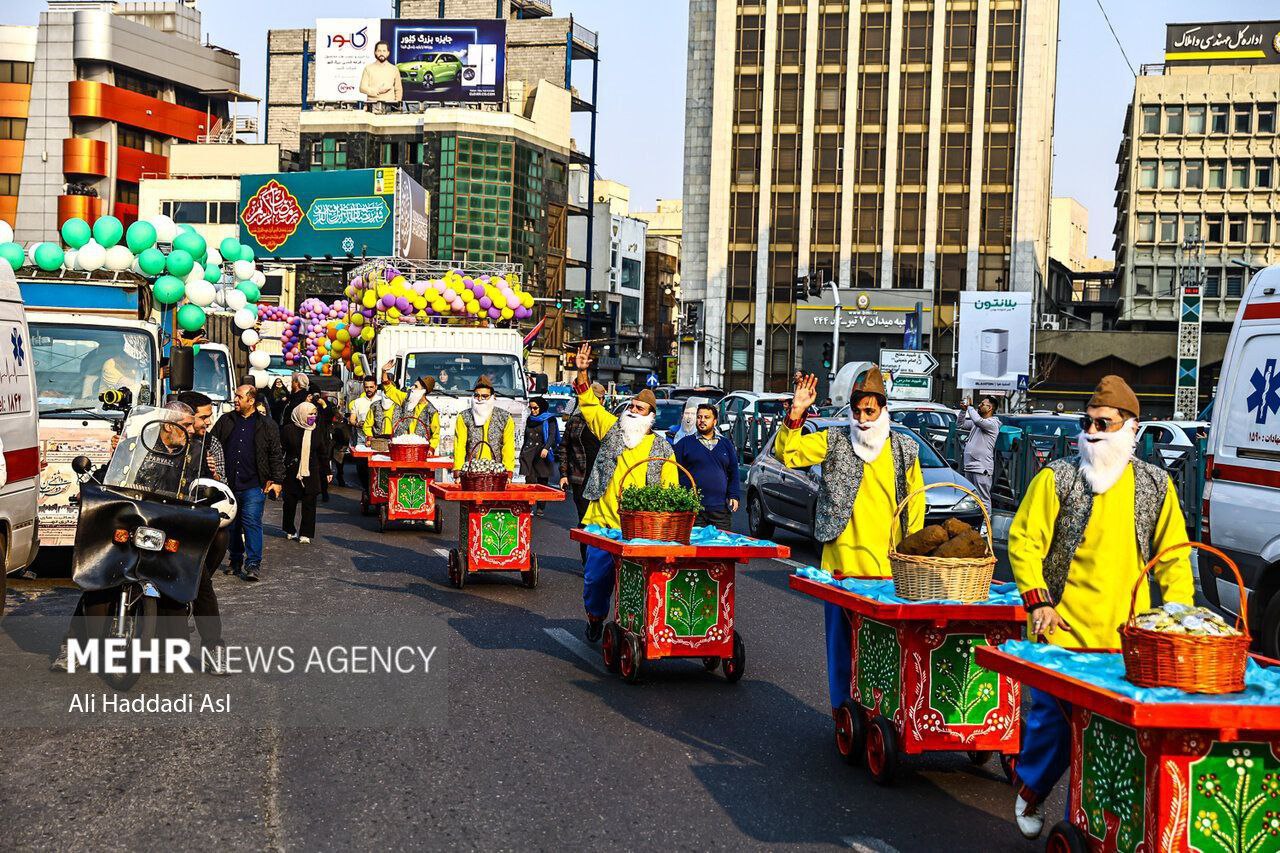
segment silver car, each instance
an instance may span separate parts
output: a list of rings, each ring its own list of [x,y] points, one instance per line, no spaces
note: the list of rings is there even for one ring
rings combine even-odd
[[[821,475],[821,464],[793,470],[783,465],[773,453],[776,432],[748,470],[746,481],[746,505],[751,535],[769,539],[777,526],[812,539],[817,493]],[[936,488],[926,492],[926,524],[940,523],[956,517],[977,529],[983,522],[982,510],[973,498],[955,488]],[[973,491],[973,484],[945,463],[925,440],[909,429],[894,424],[893,432],[910,437],[919,445],[919,458],[924,484],[955,483]],[[802,427],[806,433],[846,424],[845,419],[811,419]]]

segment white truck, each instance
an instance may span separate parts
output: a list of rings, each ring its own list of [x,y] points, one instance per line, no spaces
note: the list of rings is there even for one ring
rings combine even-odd
[[[233,392],[237,383],[234,371],[231,351],[227,345],[219,343],[201,343],[193,358],[193,390],[206,394],[213,400],[215,416],[228,412],[233,408]]]
[[[390,362],[394,362],[393,375],[398,386],[407,387],[420,377],[433,376],[437,385],[430,399],[441,413],[441,454],[452,454],[455,417],[469,405],[472,388],[481,375],[487,376],[493,384],[497,404],[516,418],[516,448],[518,453],[528,412],[528,387],[524,364],[523,338],[517,330],[444,325],[401,325],[382,327],[375,340],[375,359],[372,367],[379,372]]]

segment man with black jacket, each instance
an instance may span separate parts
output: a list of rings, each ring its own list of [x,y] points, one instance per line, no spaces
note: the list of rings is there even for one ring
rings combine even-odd
[[[266,494],[279,497],[284,477],[283,451],[278,427],[270,418],[256,411],[257,391],[252,384],[243,384],[236,389],[234,400],[235,411],[220,418],[211,431],[213,436],[222,446],[226,462],[226,480],[234,492],[238,506],[238,514],[230,529],[230,572],[239,575],[243,580],[253,582],[259,579],[262,557],[262,516]]]

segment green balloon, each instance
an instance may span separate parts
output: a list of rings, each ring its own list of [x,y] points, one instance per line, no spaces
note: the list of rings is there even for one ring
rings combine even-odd
[[[194,263],[193,257],[187,252],[181,249],[176,248],[167,256],[166,263],[166,268],[169,273],[178,277],[184,277],[190,273],[193,267]]]
[[[256,284],[251,281],[247,280],[239,283],[235,288],[243,293],[249,303],[257,303],[260,297],[260,290]]]
[[[119,243],[124,233],[124,229],[120,220],[113,216],[108,215],[97,218],[94,223],[92,229],[92,234],[95,240],[105,248],[110,248]]]
[[[148,222],[140,220],[133,223],[128,227],[125,237],[127,247],[136,255],[140,254],[147,249],[155,245],[156,237],[156,229]]]
[[[220,253],[227,262],[233,262],[239,257],[240,245],[238,241],[233,237],[227,237],[222,240],[219,245],[219,249]]]
[[[0,244],[0,259],[8,263],[15,272],[21,267],[25,259],[25,253],[22,246],[18,243],[14,242]]]
[[[139,267],[147,276],[155,276],[164,272],[166,265],[166,257],[159,249],[152,247],[141,252],[138,256]]]
[[[92,233],[89,225],[84,219],[77,217],[66,220],[61,227],[61,235],[65,243],[75,249],[79,249],[91,239]]]
[[[57,244],[47,242],[39,244],[34,253],[35,264],[45,271],[53,271],[59,269],[63,264],[64,252]]]
[[[205,253],[207,247],[206,240],[193,230],[182,233],[175,237],[173,244],[174,249],[179,249],[188,253],[193,259],[199,257]]]
[[[153,287],[153,294],[157,301],[163,305],[175,304],[183,298],[185,291],[185,286],[182,280],[172,275],[164,275],[157,279]]]
[[[205,321],[205,311],[199,306],[188,303],[179,308],[177,314],[177,322],[182,329],[193,332],[203,328]]]
[[[193,354],[198,355],[201,350],[201,345],[196,344],[192,346]]]
[[[240,244],[238,257],[237,259],[251,262],[255,261],[253,249],[247,245],[243,244]]]
[[[204,278],[207,282],[216,284],[222,278],[222,270],[220,266],[216,265],[209,265],[204,268]]]

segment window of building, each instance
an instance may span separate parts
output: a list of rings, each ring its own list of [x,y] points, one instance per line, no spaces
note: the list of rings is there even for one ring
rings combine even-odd
[[[773,196],[772,215],[772,242],[791,244],[797,242],[798,204],[798,193],[792,192],[775,192]]]
[[[817,82],[818,87],[816,100],[817,112],[816,123],[820,125],[840,125],[844,122],[843,111],[845,98],[844,85],[844,75],[840,73],[820,73]]]
[[[1159,217],[1159,241],[1163,243],[1176,243],[1178,239],[1177,232],[1178,216],[1174,214],[1161,214]]]
[[[1164,133],[1170,135],[1181,135],[1183,132],[1183,117],[1184,113],[1182,105],[1171,105],[1165,107],[1165,124]]]
[[[923,245],[924,194],[916,192],[899,192],[897,200],[895,243],[900,246],[919,246]]]
[[[824,13],[819,20],[819,56],[818,60],[820,64],[845,66],[848,31],[847,33],[847,11]]]
[[[865,128],[869,126],[883,126],[885,122],[885,114],[887,110],[887,104],[885,98],[885,89],[887,81],[887,72],[876,73],[861,73],[859,80],[858,108],[859,114],[859,124]]]
[[[859,47],[861,65],[882,65],[888,62],[888,12],[872,12],[863,15],[861,38]]]
[[[1272,184],[1273,161],[1260,161],[1255,163],[1254,172],[1254,188],[1270,188]]]
[[[1153,269],[1149,267],[1136,267],[1134,270],[1134,292],[1139,295],[1151,295],[1152,291],[1153,273]]]
[[[1223,216],[1220,214],[1206,214],[1205,219],[1205,239],[1207,243],[1223,243]]]
[[[1009,229],[1012,209],[1012,194],[984,192],[981,199],[980,232],[981,244],[988,247],[1005,247],[1012,241]]]
[[[1013,133],[989,131],[984,137],[985,148],[983,184],[1012,184],[1014,159],[1013,145],[1014,137]]]
[[[397,144],[393,142],[384,142],[379,144],[379,163],[383,166],[390,166],[396,164]]]
[[[972,63],[976,34],[976,13],[971,10],[956,11],[946,10],[945,60],[948,64],[960,62]]]
[[[739,132],[734,135],[733,169],[734,182],[741,184],[751,184],[757,182],[759,166],[759,156],[760,134],[753,132]]]
[[[965,124],[969,123],[972,107],[972,95],[971,72],[967,70],[946,70],[943,78],[944,92],[944,123],[949,124]]]
[[[811,239],[813,244],[833,246],[839,244],[840,222],[840,194],[836,192],[814,192],[813,197],[812,224]]]
[[[1176,269],[1172,268],[1159,268],[1156,270],[1155,291],[1155,295],[1160,296],[1172,296],[1175,292]]]
[[[637,326],[640,324],[640,307],[641,301],[640,297],[623,295],[621,302],[621,312],[620,317],[622,325]]]
[[[957,292],[965,289],[966,263],[966,257],[964,253],[945,253],[938,258],[937,267],[938,285],[941,290],[951,292]]]
[[[14,61],[0,61],[0,83],[31,84],[33,63]]]
[[[800,118],[802,99],[802,76],[797,73],[787,72],[776,75],[775,108],[775,125],[796,125],[800,123]]]
[[[1013,62],[1016,58],[1018,35],[1018,27],[1019,9],[995,9],[991,12],[990,29],[990,40],[991,60],[997,62],[1008,61]]]
[[[802,136],[797,133],[779,133],[774,136],[775,141],[773,171],[773,184],[794,185],[799,183],[800,167],[800,143]]]
[[[1155,239],[1155,218],[1153,214],[1138,214],[1136,217],[1136,240],[1139,242],[1153,242]]]
[[[1243,214],[1236,215],[1232,214],[1227,216],[1227,243],[1243,243],[1245,240],[1245,233],[1247,216]]]
[[[1257,107],[1257,131],[1258,135],[1275,133],[1276,127],[1276,106],[1273,104],[1259,104]]]
[[[954,246],[965,246],[966,241],[968,217],[968,192],[944,193],[940,196],[939,213],[939,243]]]
[[[1197,160],[1195,161],[1189,161],[1185,163],[1185,186],[1189,189],[1202,189],[1204,176],[1204,163]]]
[[[786,13],[778,16],[778,61],[780,65],[789,66],[797,66],[803,64],[803,59],[805,44],[805,13]]]
[[[173,219],[176,224],[207,224],[209,220],[209,203],[205,201],[174,201],[162,203],[162,212]]]
[[[17,196],[19,193],[20,175],[12,174],[0,174],[0,196]]]
[[[925,182],[925,170],[927,135],[923,133],[905,132],[899,136],[899,184],[907,186],[920,185]]]
[[[1233,131],[1237,134],[1248,134],[1252,133],[1252,104],[1236,104],[1233,109]]]
[[[1204,297],[1209,298],[1216,298],[1220,295],[1221,277],[1221,271],[1217,269],[1210,269],[1206,271],[1204,283]]]
[[[866,245],[878,244],[880,240],[880,216],[882,196],[878,193],[860,193],[856,196],[854,212],[855,218],[855,227],[854,231],[856,243]]]
[[[759,14],[745,14],[738,17],[737,44],[737,54],[739,66],[757,66],[762,64],[762,60],[764,41],[764,32],[763,28],[764,16]]]
[[[797,255],[792,251],[774,251],[769,254],[769,293],[772,301],[783,303],[793,302],[795,295],[797,267],[796,268]]]
[[[1188,135],[1204,135],[1206,128],[1206,105],[1191,105],[1186,108],[1186,131]]]
[[[1190,215],[1182,215],[1183,240],[1199,240],[1201,231],[1199,215],[1194,214]]]
[[[820,133],[815,135],[814,180],[820,184],[835,184],[841,182],[841,156],[842,152],[841,135],[834,133]]]
[[[311,171],[345,169],[347,162],[347,142],[330,137],[326,137],[312,143],[310,165]]]
[[[1270,241],[1271,219],[1270,215],[1256,215],[1252,217],[1251,225],[1250,242],[1265,244]]]
[[[1153,105],[1141,107],[1141,133],[1144,135],[1158,135],[1160,132],[1160,107]]]
[[[0,118],[0,139],[7,140],[24,140],[27,126],[27,120],[20,118]]]
[[[762,94],[761,89],[761,75],[753,73],[739,73],[736,78],[735,99],[735,124],[742,125],[756,125],[760,123],[761,117],[760,111]]]
[[[1210,132],[1213,134],[1226,134],[1228,130],[1228,117],[1229,113],[1228,106],[1224,104],[1214,104],[1209,107],[1210,123]]]
[[[1146,189],[1156,188],[1157,182],[1157,161],[1144,160],[1139,162],[1139,180],[1138,184],[1139,188]]]
[[[907,11],[904,16],[905,34],[902,58],[903,64],[924,64],[929,61],[930,45],[930,11]]]
[[[992,124],[1011,124],[1014,119],[1015,103],[1014,92],[1016,84],[1015,71],[994,71],[989,74],[988,89],[988,122]]]
[[[1208,189],[1225,189],[1225,180],[1226,168],[1225,161],[1217,160],[1211,160],[1208,165]]]
[[[730,351],[731,365],[730,369],[735,372],[745,372],[749,370],[750,360],[750,337],[746,330],[741,328],[735,328],[732,333]]]
[[[1232,189],[1246,189],[1249,185],[1249,163],[1246,161],[1233,161],[1230,166],[1231,178],[1231,183],[1230,185]]]
[[[202,95],[196,90],[180,86],[174,86],[174,101],[177,105],[202,112],[211,109],[211,100],[206,96]]]
[[[861,184],[878,184],[882,182],[883,168],[883,139],[881,134],[877,132],[859,134],[857,155],[858,159],[856,181]]]
[[[773,377],[790,377],[790,358],[794,349],[789,332],[789,327],[776,325],[770,333],[770,339],[768,373]]]
[[[1228,270],[1226,275],[1227,289],[1226,297],[1239,299],[1242,295],[1244,280],[1244,273],[1240,270]]]
[[[729,299],[735,301],[747,301],[753,298],[754,293],[755,267],[755,252],[748,250],[730,251],[729,266]]]
[[[122,204],[131,205],[135,207],[139,204],[139,189],[137,183],[129,183],[117,181],[116,183],[115,202]]]
[[[117,125],[117,140],[119,145],[136,150],[145,151],[155,154],[163,154],[163,141],[143,131],[122,125]]]
[[[929,94],[929,72],[907,72],[901,76],[901,123],[905,125],[924,125],[927,121]]]
[[[732,199],[731,212],[731,227],[730,238],[733,243],[752,243],[756,241],[757,217],[759,206],[757,202],[757,193],[753,191],[735,191],[730,194]]]
[[[1181,161],[1165,161],[1162,163],[1161,178],[1161,187],[1167,189],[1176,189],[1180,186],[1181,176]]]
[[[967,184],[969,171],[970,137],[969,133],[944,133],[943,138],[942,165],[942,174],[941,179],[943,184]]]
[[[160,81],[146,75],[126,70],[116,67],[114,75],[114,85],[119,88],[140,93],[155,98],[159,98],[163,89],[163,85]]]

